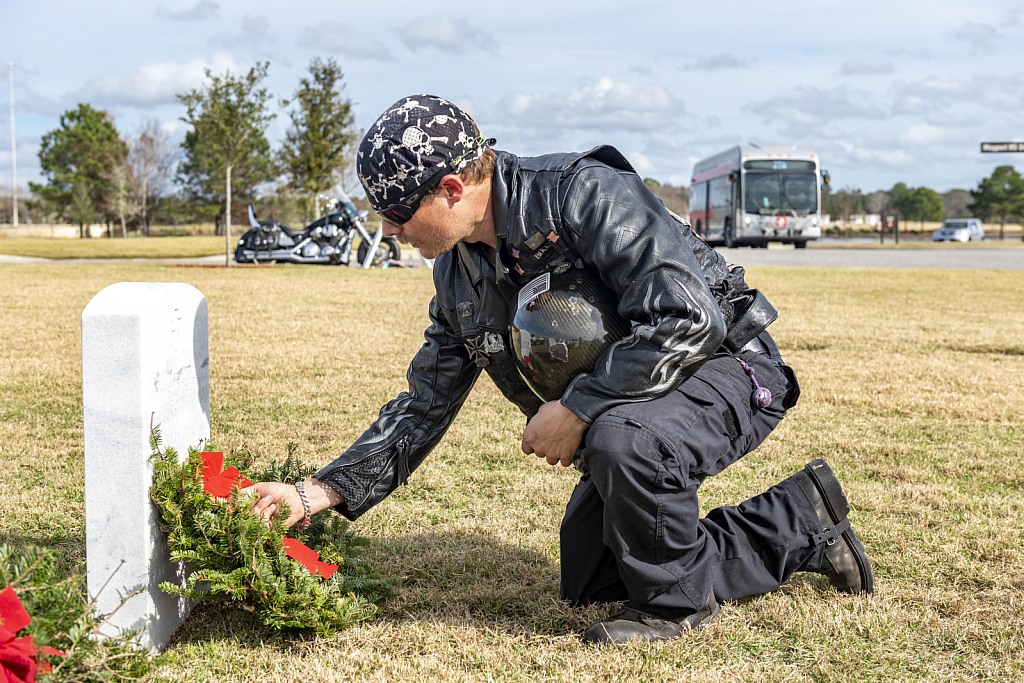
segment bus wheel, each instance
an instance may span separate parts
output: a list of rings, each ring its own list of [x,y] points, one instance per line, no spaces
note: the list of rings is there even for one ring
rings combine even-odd
[[[799,240],[801,241],[796,241],[793,243],[795,248],[800,249],[806,248],[807,244],[807,240]]]
[[[724,227],[724,243],[727,248],[735,248],[738,246],[734,238],[733,233],[733,229],[730,221],[726,220]]]

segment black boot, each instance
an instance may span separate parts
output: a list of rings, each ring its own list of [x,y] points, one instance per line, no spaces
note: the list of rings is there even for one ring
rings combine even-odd
[[[822,533],[814,537],[814,544],[826,543],[820,567],[803,566],[800,570],[824,574],[837,590],[855,594],[863,592],[873,594],[873,579],[869,561],[861,543],[852,529],[848,520],[849,506],[840,484],[828,464],[822,458],[805,465],[805,469],[794,476],[816,511],[822,528]]]
[[[695,613],[676,619],[666,619],[634,608],[628,607],[617,613],[609,620],[593,624],[583,638],[584,641],[605,644],[622,644],[632,641],[651,641],[666,640],[684,635],[714,621],[720,615],[720,608],[712,591],[703,607]]]

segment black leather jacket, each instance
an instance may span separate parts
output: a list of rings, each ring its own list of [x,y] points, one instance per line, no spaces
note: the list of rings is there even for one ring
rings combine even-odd
[[[431,324],[407,374],[409,389],[383,407],[378,418],[346,452],[315,475],[344,498],[337,510],[352,520],[365,512],[407,479],[444,435],[482,370],[529,419],[542,405],[519,375],[509,350],[508,303],[519,285],[545,272],[575,267],[594,268],[618,297],[620,314],[635,322],[631,335],[607,349],[593,372],[576,377],[562,396],[561,403],[587,423],[616,404],[657,398],[674,389],[722,346],[736,307],[749,297],[740,269],[732,269],[679,219],[674,218],[615,148],[602,146],[588,152],[523,158],[499,151],[492,187],[492,204],[498,243],[498,263],[492,265],[480,244],[463,244],[436,259],[433,272],[436,295],[430,303]]]

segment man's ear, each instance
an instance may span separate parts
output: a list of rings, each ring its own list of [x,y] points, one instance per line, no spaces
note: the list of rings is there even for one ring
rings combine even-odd
[[[450,204],[454,204],[463,199],[466,191],[466,186],[461,177],[455,174],[449,174],[442,178],[438,186],[441,194]]]

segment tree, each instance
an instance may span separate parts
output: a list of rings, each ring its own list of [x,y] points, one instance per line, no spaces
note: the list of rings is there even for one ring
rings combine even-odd
[[[127,238],[127,221],[142,213],[142,209],[138,200],[135,190],[136,183],[130,166],[126,162],[119,163],[112,161],[109,167],[108,174],[109,186],[107,202],[109,208],[120,221],[122,230],[122,238]],[[113,237],[112,230],[110,236]]]
[[[942,221],[943,217],[943,204],[940,195],[926,186],[912,189],[911,195],[912,199],[911,205],[912,211],[912,215],[908,215],[908,219],[915,219],[920,221],[922,231],[924,221]]]
[[[1005,221],[1012,216],[1024,216],[1024,179],[1010,164],[996,167],[991,176],[980,181],[976,190],[970,190],[974,200],[970,208],[979,216],[985,218],[996,216],[1000,221],[1000,241],[1004,238]]]
[[[68,218],[80,226],[80,237],[89,237],[88,226],[95,220],[96,214],[94,204],[87,185],[83,180],[74,185],[69,204],[66,208],[66,214]]]
[[[77,108],[61,114],[59,127],[43,135],[39,156],[46,184],[29,183],[31,190],[62,217],[66,215],[79,223],[82,236],[87,236],[86,223],[80,218],[89,214],[91,222],[97,214],[108,215],[106,204],[110,182],[108,169],[111,162],[122,163],[127,154],[127,147],[118,134],[111,117],[106,112],[94,109],[89,104],[79,104]],[[82,202],[86,197],[91,204],[91,211],[86,211]],[[68,213],[72,208],[77,219]]]
[[[182,144],[187,156],[179,172],[181,182],[191,194],[209,199],[224,199],[224,230],[227,266],[231,259],[231,216],[232,182],[238,180],[242,196],[251,196],[256,185],[273,177],[273,164],[265,131],[270,122],[276,115],[267,111],[267,103],[270,97],[265,88],[258,87],[267,74],[268,62],[258,63],[244,76],[237,77],[229,71],[220,77],[207,69],[208,86],[177,96],[187,109],[187,115],[181,119],[193,127]]]
[[[314,217],[319,215],[319,193],[330,189],[344,177],[348,150],[358,138],[353,127],[354,119],[351,100],[342,96],[344,88],[341,69],[333,59],[322,60],[318,57],[313,59],[308,68],[310,76],[301,78],[299,87],[293,96],[296,106],[290,114],[292,125],[287,134],[280,153],[280,159],[290,178],[290,186],[302,194],[314,209]]]
[[[941,195],[943,205],[944,218],[962,218],[973,217],[969,208],[973,200],[969,191],[960,189],[953,189]]]
[[[144,122],[138,134],[130,141],[128,157],[128,167],[134,181],[143,235],[149,236],[150,214],[148,210],[150,198],[159,198],[169,182],[173,168],[177,161],[178,155],[167,134],[156,119],[150,119]]]

